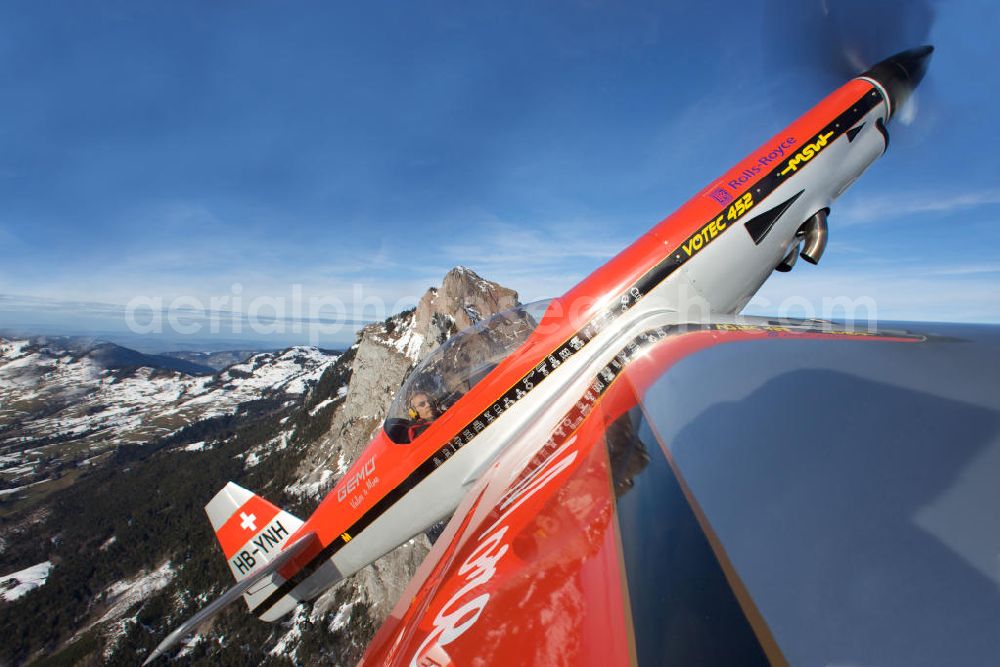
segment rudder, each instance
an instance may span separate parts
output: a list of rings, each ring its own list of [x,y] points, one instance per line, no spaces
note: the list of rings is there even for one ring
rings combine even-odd
[[[279,555],[291,536],[304,524],[300,519],[235,483],[230,482],[215,495],[205,508],[214,531],[236,581],[241,581],[253,571],[271,562]],[[271,594],[283,581],[277,573],[251,587],[243,596],[251,611]]]

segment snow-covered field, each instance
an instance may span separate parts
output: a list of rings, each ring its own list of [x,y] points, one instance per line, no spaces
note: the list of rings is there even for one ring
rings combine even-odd
[[[12,601],[17,599],[45,583],[53,567],[51,561],[46,561],[14,573],[0,577],[0,593],[5,601]]]
[[[154,592],[163,588],[172,580],[175,575],[174,569],[168,560],[158,568],[150,572],[144,572],[133,578],[117,582],[108,588],[104,593],[104,599],[112,605],[100,619],[101,623],[122,619],[132,607],[147,598]]]
[[[109,587],[103,594],[104,601],[111,605],[97,623],[103,624],[108,641],[105,648],[105,658],[109,657],[116,647],[119,640],[126,635],[131,624],[137,622],[133,614],[128,613],[137,605],[169,584],[176,574],[171,562],[167,561],[154,571],[141,573],[134,578],[120,581]]]
[[[13,485],[34,481],[46,471],[40,461],[51,465],[53,453],[65,463],[79,464],[119,444],[139,444],[158,439],[199,420],[233,413],[241,403],[270,396],[296,398],[305,393],[337,357],[309,347],[294,347],[279,353],[259,353],[214,375],[192,376],[177,371],[142,367],[128,371],[107,370],[87,354],[76,354],[23,340],[0,340],[0,425],[10,427],[0,435],[0,478]]]

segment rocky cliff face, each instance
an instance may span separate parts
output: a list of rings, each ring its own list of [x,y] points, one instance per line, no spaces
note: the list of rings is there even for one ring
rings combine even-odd
[[[415,310],[412,329],[422,338],[418,353],[421,359],[452,334],[475,324],[495,314],[512,308],[518,304],[517,292],[484,279],[465,267],[456,267],[445,276],[440,289],[431,289],[422,297]]]

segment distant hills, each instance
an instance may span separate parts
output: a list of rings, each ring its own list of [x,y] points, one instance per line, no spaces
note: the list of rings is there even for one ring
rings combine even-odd
[[[203,352],[181,351],[166,352],[158,356],[168,357],[184,361],[199,367],[206,367],[216,370],[221,370],[229,366],[243,362],[253,355],[264,350],[250,349],[236,350],[212,352]]]
[[[245,402],[268,400],[279,403],[290,397],[301,397],[338,355],[302,346],[279,352],[252,353],[240,362],[220,369],[167,355],[149,355],[111,343],[78,338],[38,337],[19,340],[0,338],[0,500],[13,500],[29,491],[36,496],[58,478],[94,464],[123,444],[140,444],[158,440],[198,421],[233,414]]]
[[[241,362],[258,350],[253,350],[215,353],[211,355],[183,352],[156,354],[148,354],[109,341],[87,336],[12,336],[8,334],[0,339],[8,341],[18,340],[25,341],[34,348],[60,351],[77,358],[87,356],[101,367],[110,370],[119,370],[143,367],[178,371],[190,375],[210,375],[229,364]],[[229,358],[233,359],[232,363],[217,367],[204,361],[215,354],[222,355],[218,359]]]
[[[37,346],[64,350],[75,355],[88,355],[103,368],[117,370],[143,367],[172,370],[194,376],[201,375],[211,375],[232,365],[242,363],[255,354],[278,351],[283,348],[257,347],[210,351],[179,350],[156,353],[143,352],[124,345],[93,336],[27,335],[18,335],[0,330],[0,340],[26,340]],[[326,354],[340,354],[340,350],[322,349]]]
[[[213,365],[201,363],[172,354],[158,355],[145,354],[113,343],[99,343],[87,352],[88,356],[105,369],[112,370],[134,369],[144,367],[178,371],[192,376],[203,375],[211,375],[225,366],[217,368]],[[236,363],[242,360],[231,362]]]

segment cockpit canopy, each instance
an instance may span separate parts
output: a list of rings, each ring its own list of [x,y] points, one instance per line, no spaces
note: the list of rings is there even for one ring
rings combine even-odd
[[[495,315],[454,335],[413,370],[393,401],[384,425],[385,432],[392,441],[401,444],[410,442],[435,419],[448,409],[525,341],[536,328],[551,300],[545,300],[522,305]]]

